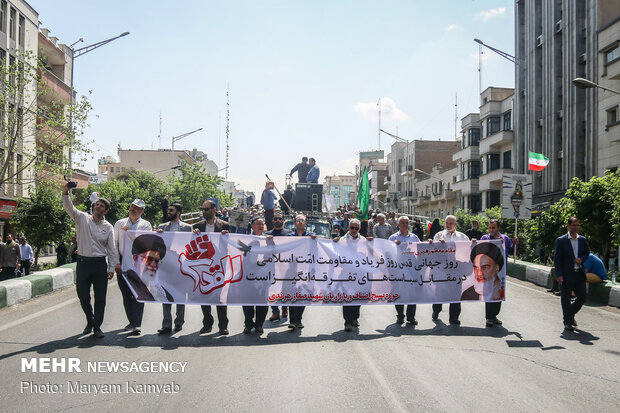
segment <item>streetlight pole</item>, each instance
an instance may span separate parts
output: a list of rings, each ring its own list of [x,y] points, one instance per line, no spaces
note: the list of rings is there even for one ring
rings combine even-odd
[[[171,169],[175,169],[175,165],[174,146],[175,142],[180,140],[186,137],[203,129],[202,127],[195,130],[177,136],[173,136],[171,140]],[[174,179],[174,176],[175,172],[173,171],[172,175],[172,179],[171,184]]]
[[[591,81],[584,78],[575,78],[572,82],[576,87],[581,88],[599,88],[606,91],[617,94],[620,94],[620,91],[618,91],[601,86]]]
[[[447,212],[447,182],[440,178],[436,176],[419,169],[416,168],[415,171],[417,173],[421,173],[429,176],[438,180],[443,183],[444,201],[444,214],[448,213]]]
[[[487,48],[491,50],[502,57],[517,65],[519,64],[515,56],[491,46],[486,44],[480,40],[476,38],[475,37],[474,42],[475,42],[482,46]]]
[[[131,33],[125,32],[118,36],[92,44],[78,49],[74,49],[75,45],[80,42],[83,42],[83,38],[81,38],[68,47],[71,52],[71,76],[70,99],[70,130],[73,134],[73,115],[72,117],[74,99],[73,101],[74,89],[74,77],[75,59],[80,56],[85,54],[95,49],[105,45],[121,37],[127,36]],[[69,167],[72,168],[72,148],[69,144]]]
[[[405,166],[407,177],[408,178],[409,169],[408,167],[409,161],[408,152],[409,144],[409,140],[407,139],[402,138],[398,136],[388,132],[380,128],[379,131],[382,132],[398,141],[406,143],[405,154]],[[407,187],[405,190],[405,195],[407,198],[407,216],[410,212],[410,196],[409,198]]]

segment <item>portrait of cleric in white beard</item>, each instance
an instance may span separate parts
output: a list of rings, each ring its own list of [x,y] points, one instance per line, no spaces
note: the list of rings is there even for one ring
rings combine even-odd
[[[474,269],[474,285],[463,292],[461,300],[474,300],[495,301],[504,299],[504,289],[499,274],[504,265],[504,258],[499,247],[493,243],[487,242],[477,243],[472,249],[470,256]]]

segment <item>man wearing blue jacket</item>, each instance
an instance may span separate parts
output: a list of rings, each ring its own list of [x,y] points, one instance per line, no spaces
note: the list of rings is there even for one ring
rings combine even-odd
[[[572,332],[577,325],[574,318],[575,314],[579,311],[585,301],[586,295],[586,276],[583,265],[590,253],[590,250],[586,238],[578,234],[580,227],[579,219],[572,215],[568,220],[568,233],[556,239],[554,261],[556,278],[561,286],[561,303],[563,314],[564,329]],[[571,305],[571,297],[574,290],[576,298]]]

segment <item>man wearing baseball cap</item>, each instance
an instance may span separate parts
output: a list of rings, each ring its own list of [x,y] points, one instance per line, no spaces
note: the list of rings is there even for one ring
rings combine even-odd
[[[144,212],[145,206],[145,202],[140,199],[135,199],[129,207],[129,216],[117,221],[114,226],[114,235],[116,246],[119,252],[120,262],[122,262],[124,247],[123,243],[125,238],[121,236],[121,231],[126,231],[130,230],[137,231],[151,231],[152,227],[149,222],[141,218]],[[121,275],[121,265],[120,263],[114,268],[118,276],[118,284],[123,297],[123,303],[129,323],[125,328],[125,331],[129,331],[131,335],[139,335],[143,316],[144,303],[137,302],[125,280]]]

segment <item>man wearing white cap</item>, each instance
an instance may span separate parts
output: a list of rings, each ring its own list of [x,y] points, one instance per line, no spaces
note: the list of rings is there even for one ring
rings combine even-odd
[[[135,199],[129,207],[129,216],[117,221],[114,226],[114,237],[119,254],[121,264],[124,245],[120,231],[134,230],[135,231],[151,231],[152,227],[149,222],[141,218],[144,212],[145,206],[145,202],[140,199]],[[120,262],[115,269],[118,276],[118,284],[123,297],[123,303],[129,323],[125,328],[126,331],[130,331],[130,335],[139,335],[143,316],[144,304],[137,301],[133,295],[122,274]]]

